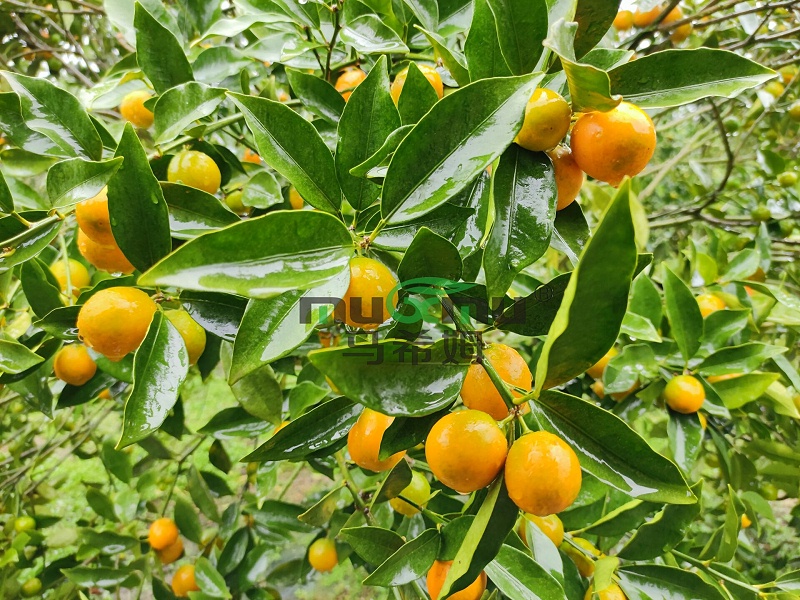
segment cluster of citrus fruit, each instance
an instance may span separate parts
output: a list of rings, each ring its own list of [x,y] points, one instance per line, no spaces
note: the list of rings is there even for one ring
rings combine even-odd
[[[637,9],[636,11],[622,10],[616,16],[613,22],[614,28],[618,31],[626,31],[634,27],[643,29],[654,25],[668,7],[660,4],[646,10]],[[684,14],[679,6],[675,6],[659,21],[659,25],[671,31],[670,38],[676,44],[685,41],[692,33],[693,27],[690,22],[683,22],[676,26],[670,26],[684,20]]]
[[[154,521],[149,528],[148,541],[152,548],[156,553],[162,565],[168,565],[176,561],[183,555],[184,549],[182,540],[175,522],[171,519],[162,517]],[[190,592],[196,592],[201,591],[195,580],[195,565],[187,564],[178,568],[173,576],[171,586],[175,597],[187,597]]]
[[[33,517],[26,515],[21,515],[13,519],[13,530],[15,535],[26,534],[35,530],[37,525],[36,521]],[[37,577],[31,577],[23,582],[19,589],[21,597],[28,598],[38,596],[42,589],[43,585],[41,580]],[[17,540],[15,540],[15,547],[18,547]]]

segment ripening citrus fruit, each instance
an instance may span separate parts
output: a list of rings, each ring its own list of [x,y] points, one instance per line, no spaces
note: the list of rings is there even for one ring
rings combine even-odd
[[[184,547],[181,539],[179,536],[174,543],[161,550],[157,551],[157,554],[161,563],[165,565],[170,564],[178,560],[183,553]]]
[[[304,205],[304,201],[297,190],[292,186],[289,191],[289,201],[291,206],[293,210],[298,210],[302,209]]]
[[[446,561],[436,560],[428,572],[426,580],[429,595],[433,599],[437,599],[441,590],[448,573],[452,565],[452,561]],[[487,578],[485,572],[481,572],[476,580],[463,590],[448,596],[448,600],[479,600],[486,588]]]
[[[178,331],[183,339],[187,350],[190,365],[194,365],[203,353],[206,345],[206,331],[184,310],[165,310],[164,314]]]
[[[561,512],[572,504],[580,492],[582,478],[580,465],[577,455],[561,438],[548,432],[539,431],[526,434],[516,440],[509,450],[505,466],[505,481],[509,496],[514,503],[525,512],[542,517]]]
[[[242,162],[248,162],[254,164],[260,164],[261,160],[260,156],[249,148],[245,148],[242,159]]]
[[[627,597],[622,590],[617,584],[613,583],[608,587],[595,595],[593,586],[590,586],[587,590],[584,600],[627,600]]]
[[[113,287],[96,292],[81,308],[77,320],[79,336],[85,344],[113,361],[119,361],[130,352],[138,348],[145,337],[154,313],[157,308],[155,302],[143,291],[130,287]]]
[[[564,138],[569,129],[572,114],[570,106],[564,98],[554,91],[544,88],[537,88],[534,92],[526,105],[524,121],[522,127],[515,140],[517,144],[531,151],[543,151],[552,149]]]
[[[345,100],[346,102],[348,100],[352,92],[367,76],[366,72],[357,67],[347,67],[344,71],[337,79],[335,85],[335,89],[340,92]]]
[[[423,64],[416,65],[429,82],[436,92],[439,99],[443,98],[443,83],[441,77],[434,67]],[[390,94],[397,105],[408,75],[408,67],[407,67],[397,74],[390,88]]]
[[[14,521],[14,529],[16,533],[21,533],[33,530],[36,528],[36,522],[34,518],[29,516],[19,516]]]
[[[426,459],[434,475],[445,485],[461,493],[469,493],[485,487],[494,480],[502,468],[507,456],[507,442],[503,432],[492,417],[483,411],[473,410],[466,410],[447,414],[435,423],[428,436],[425,447]]]
[[[782,96],[785,91],[785,87],[784,84],[777,80],[773,80],[765,85],[764,90],[775,98]]]
[[[125,120],[137,127],[145,129],[152,125],[154,118],[154,114],[143,105],[153,95],[149,92],[144,90],[138,90],[129,93],[124,97],[120,105],[120,113]]]
[[[398,452],[383,460],[378,459],[382,438],[386,430],[393,423],[394,418],[370,409],[366,407],[348,433],[347,447],[352,460],[361,468],[376,472],[384,471],[392,468],[404,457],[405,451]]]
[[[613,26],[616,30],[620,31],[624,31],[628,30],[633,26],[634,22],[634,15],[631,11],[627,10],[623,10],[618,12],[613,22]]]
[[[81,344],[71,344],[60,349],[55,357],[53,365],[55,374],[57,378],[73,386],[80,386],[86,383],[95,375],[97,368],[96,364],[89,354],[85,346]]]
[[[751,218],[756,221],[760,222],[764,222],[769,221],[772,217],[771,211],[769,207],[764,205],[759,205],[751,211]]]
[[[117,273],[130,274],[136,269],[125,256],[117,244],[107,245],[99,244],[93,241],[80,229],[77,231],[77,244],[79,252],[88,262],[98,269],[113,273]]]
[[[398,297],[397,286],[397,280],[390,270],[381,263],[373,259],[365,257],[355,257],[350,260],[350,280],[348,288],[342,300],[336,307],[336,317],[351,327],[356,327],[368,330],[375,330],[389,317],[387,306],[387,297],[393,292],[390,303],[392,307],[396,305]]]
[[[722,299],[712,294],[706,293],[707,294],[702,294],[697,297],[697,302],[701,313],[704,318],[716,311],[726,309],[726,304]]]
[[[705,379],[711,384],[739,377],[743,374],[741,373],[730,373],[728,374],[719,375],[713,376],[709,376]]]
[[[112,232],[110,221],[107,193],[107,188],[103,188],[97,195],[89,199],[77,203],[75,212],[79,228],[92,240],[98,244],[107,245],[117,244]]]
[[[583,538],[573,538],[572,541],[586,552],[577,549],[570,545],[565,545],[563,549],[566,554],[572,559],[581,575],[588,578],[592,576],[595,569],[594,559],[603,555],[591,542]]]
[[[672,32],[670,37],[673,43],[680,43],[686,40],[691,35],[693,28],[691,23],[685,23],[675,28]],[[682,20],[684,17],[682,10],[676,6],[668,13],[662,21],[663,26]]]
[[[795,121],[800,121],[800,101],[796,101],[789,107],[788,111],[790,118]]]
[[[400,492],[400,497],[396,497],[389,500],[391,507],[396,511],[405,516],[410,517],[421,512],[417,506],[424,507],[431,494],[430,484],[424,475],[420,472],[416,471],[412,471],[412,479],[408,486]],[[411,501],[416,505],[408,503],[404,499]]]
[[[618,352],[616,348],[612,347],[596,364],[589,368],[586,372],[589,376],[595,379],[601,379],[605,369],[610,360],[616,356],[617,356]]]
[[[557,188],[557,211],[562,210],[571,204],[577,197],[582,187],[585,180],[585,175],[575,161],[569,146],[559,145],[551,151],[547,153],[553,163],[555,180]]]
[[[98,396],[99,399],[108,400],[112,400],[113,396],[110,389],[106,388],[99,393]]]
[[[36,577],[32,577],[34,578],[29,579],[22,584],[20,590],[22,597],[28,598],[33,597],[39,594],[42,588],[42,583],[40,579]]]
[[[741,519],[741,527],[744,529],[748,528],[752,525],[752,521],[751,520],[748,516],[747,514],[742,514]]]
[[[647,27],[653,24],[663,10],[659,5],[647,11],[636,10],[633,16],[633,24],[637,27],[642,28]]]
[[[663,392],[663,397],[668,406],[675,411],[684,414],[690,414],[695,413],[700,409],[704,402],[705,398],[705,391],[701,382],[695,377],[688,375],[679,375],[672,378],[667,384]]]
[[[786,171],[778,175],[777,180],[778,184],[782,187],[792,187],[796,185],[798,180],[798,176],[795,172],[791,171]]]
[[[235,190],[225,195],[224,199],[225,203],[231,211],[241,216],[247,215],[251,212],[251,208],[244,205],[242,200],[243,196],[242,190]]]
[[[153,522],[150,526],[148,534],[148,541],[151,547],[155,550],[163,550],[176,542],[179,538],[178,528],[173,520],[168,518],[159,518]]]
[[[323,572],[331,571],[338,563],[338,556],[335,544],[332,540],[325,538],[319,538],[312,543],[308,550],[308,562],[316,571]]]
[[[501,420],[508,415],[509,410],[486,370],[481,364],[474,363],[470,365],[463,383],[460,394],[465,406],[471,409],[478,410],[488,413],[496,420]],[[510,385],[530,391],[532,386],[532,374],[526,362],[516,350],[504,344],[490,344],[483,352],[483,356],[491,364],[503,381]],[[523,395],[513,390],[512,394],[517,398]]]
[[[623,101],[615,108],[607,112],[594,111],[582,114],[574,125],[571,136],[571,147],[574,158],[580,169],[594,178],[617,187],[625,176],[633,177],[644,169],[654,154],[656,143],[656,133],[654,124],[648,115],[635,105]]]
[[[782,80],[785,85],[789,85],[797,74],[798,72],[798,67],[795,65],[787,65],[780,68],[779,71]]]
[[[167,177],[170,182],[176,182],[205,191],[210,194],[214,194],[218,191],[221,181],[221,174],[219,168],[212,158],[202,152],[190,150],[177,153],[171,160],[167,170]]]
[[[521,538],[527,544],[527,534],[526,530],[530,522],[535,525],[551,540],[556,547],[560,546],[564,538],[564,528],[563,524],[558,516],[554,514],[543,517],[539,517],[533,514],[525,513],[520,521],[519,532]]]
[[[174,594],[178,597],[188,597],[188,593],[192,591],[201,591],[195,580],[195,569],[194,565],[182,565],[174,574],[171,585]]]
[[[703,413],[699,412],[697,414],[699,423],[700,423],[702,430],[706,430],[708,425],[708,421],[706,416]]]
[[[90,274],[84,265],[75,259],[69,259],[65,262],[62,258],[51,265],[50,270],[58,282],[62,292],[66,292],[67,286],[67,273],[69,273],[69,282],[73,290],[73,294],[78,295],[80,288],[88,286],[91,280]]]

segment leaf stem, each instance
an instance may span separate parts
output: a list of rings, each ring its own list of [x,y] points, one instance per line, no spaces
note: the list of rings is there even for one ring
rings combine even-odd
[[[345,485],[353,498],[355,504],[359,511],[363,513],[368,524],[372,526],[377,525],[374,517],[369,509],[364,502],[359,493],[359,490],[351,476],[347,467],[342,450],[338,450],[334,455],[338,466],[341,472]]]
[[[297,478],[304,467],[304,463],[300,462],[295,468],[290,477],[284,486],[280,493],[275,499],[279,501],[282,500],[294,482]]]

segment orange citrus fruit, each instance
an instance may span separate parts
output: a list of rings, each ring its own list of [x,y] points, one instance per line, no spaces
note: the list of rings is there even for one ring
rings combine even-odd
[[[302,209],[304,205],[304,201],[297,190],[292,186],[289,191],[289,201],[291,206],[293,210],[298,210]]]
[[[503,432],[492,417],[483,411],[473,410],[466,410],[447,414],[435,423],[428,436],[425,447],[426,459],[434,475],[445,485],[461,493],[468,493],[485,487],[494,480],[503,467],[507,453],[507,442]]]
[[[113,361],[119,361],[126,355],[138,348],[146,335],[153,316],[157,308],[155,302],[143,291],[130,287],[112,287],[100,291],[89,298],[79,311],[77,322],[79,336],[85,344]]]
[[[623,10],[618,12],[613,22],[613,26],[616,30],[620,31],[624,31],[628,30],[633,26],[634,22],[634,14],[629,10]]]
[[[188,593],[192,591],[201,591],[195,580],[195,569],[194,565],[183,565],[174,573],[171,585],[174,594],[178,597],[188,597]]]
[[[742,514],[741,519],[741,527],[744,529],[748,528],[752,525],[752,521],[751,520],[748,516],[747,514]]]
[[[563,550],[574,562],[580,574],[584,577],[591,577],[595,569],[594,559],[602,556],[602,554],[592,543],[585,539],[581,538],[573,538],[572,541],[586,552],[579,550],[568,544],[564,545]]]
[[[689,414],[696,413],[701,407],[705,400],[705,391],[701,382],[696,378],[690,375],[679,375],[672,378],[667,384],[663,392],[663,397],[668,406],[675,411],[684,414]]]
[[[171,160],[167,170],[167,177],[169,182],[176,182],[205,191],[210,194],[214,194],[218,191],[221,181],[221,174],[219,168],[212,158],[202,152],[190,150],[177,153]]]
[[[560,145],[547,153],[553,163],[555,180],[557,188],[557,211],[562,210],[571,204],[577,197],[582,187],[585,180],[585,175],[575,161],[570,148],[566,146]]]
[[[161,550],[157,551],[157,554],[162,564],[170,564],[178,560],[183,553],[184,547],[181,538],[179,537],[172,544]]]
[[[117,273],[130,274],[136,269],[125,256],[117,244],[107,245],[99,244],[93,241],[80,229],[77,231],[77,244],[80,254],[91,264],[98,269],[113,273]]]
[[[86,383],[95,375],[97,368],[96,364],[89,354],[85,346],[81,344],[71,344],[62,348],[56,355],[53,363],[55,375],[57,378],[73,386],[80,386]]]
[[[348,100],[352,92],[367,76],[366,72],[357,67],[347,67],[337,79],[334,86],[336,90],[340,92],[345,100],[346,102]]]
[[[587,590],[584,600],[627,600],[627,597],[622,590],[617,584],[613,583],[608,587],[595,595],[593,586],[590,586]]]
[[[446,561],[436,560],[428,572],[426,580],[429,595],[433,599],[438,599],[439,595],[448,573],[454,561]],[[481,572],[477,579],[466,588],[454,594],[448,596],[448,600],[479,600],[486,588],[487,580],[486,572]]]
[[[589,368],[586,372],[589,376],[595,379],[601,379],[608,362],[618,354],[616,348],[612,347],[596,364]]]
[[[572,112],[570,106],[564,98],[554,91],[544,88],[537,88],[534,92],[526,105],[524,121],[522,127],[515,140],[522,147],[532,151],[543,151],[552,149],[564,138],[569,129]]]
[[[176,542],[179,538],[179,534],[178,529],[175,523],[172,519],[162,517],[154,521],[150,526],[148,534],[148,541],[151,547],[155,550],[163,550]]]
[[[709,293],[698,295],[697,302],[703,317],[707,317],[714,312],[725,309],[727,304],[719,297]]]
[[[434,67],[423,64],[416,65],[429,82],[436,92],[439,99],[443,98],[443,83],[441,77]],[[407,67],[397,74],[390,88],[390,92],[395,104],[398,104],[400,96],[407,78],[408,72],[408,67]]]
[[[67,286],[67,273],[69,273],[69,282],[73,290],[73,294],[77,296],[80,289],[88,286],[91,280],[91,276],[85,266],[75,259],[69,259],[65,262],[62,258],[51,265],[50,270],[58,282],[62,292],[66,292]]]
[[[691,23],[685,23],[675,28],[672,32],[670,37],[673,43],[680,43],[686,40],[691,34],[693,30]],[[671,10],[662,21],[662,25],[668,25],[683,19],[684,15],[680,7],[676,7]]]
[[[711,384],[739,377],[743,374],[741,373],[730,373],[728,374],[719,375],[713,376],[709,376],[705,379]]]
[[[505,481],[509,496],[514,503],[525,512],[542,517],[561,512],[572,504],[580,492],[582,478],[580,465],[577,455],[561,438],[548,432],[539,431],[526,434],[514,442],[509,451],[505,466]]]
[[[643,28],[649,26],[655,22],[659,15],[663,12],[663,8],[661,6],[657,6],[647,11],[636,10],[633,15],[633,23],[636,27]]]
[[[332,540],[325,538],[319,538],[312,543],[308,550],[308,559],[309,563],[316,571],[323,572],[331,571],[338,563],[338,556],[335,544]]]
[[[381,263],[373,259],[365,257],[355,257],[350,260],[350,279],[349,286],[342,300],[336,307],[336,317],[351,327],[356,327],[368,330],[375,330],[389,317],[387,306],[387,298],[392,292],[391,305],[395,306],[398,298],[397,285],[397,280],[390,270]]]
[[[492,416],[496,420],[501,420],[508,415],[509,410],[489,376],[485,368],[480,364],[475,363],[470,365],[461,388],[461,397],[464,403],[468,408],[485,412]],[[483,352],[483,356],[491,364],[503,381],[510,385],[530,391],[532,386],[532,374],[526,362],[516,350],[504,344],[490,344]],[[513,395],[518,398],[523,395],[514,390]]]
[[[379,454],[382,438],[385,432],[392,423],[394,418],[370,409],[366,407],[348,433],[347,447],[352,460],[361,468],[376,472],[385,471],[395,466],[405,455],[405,451],[398,452],[384,460],[379,460]]]
[[[520,521],[519,532],[521,538],[527,544],[527,534],[526,529],[529,523],[533,523],[551,540],[556,547],[560,546],[564,538],[564,527],[562,522],[558,516],[554,514],[543,517],[539,517],[532,514],[525,513]]]
[[[164,314],[178,331],[183,339],[187,350],[190,365],[194,365],[203,353],[206,345],[206,331],[184,310],[165,310]]]
[[[421,512],[417,506],[424,507],[431,495],[431,490],[429,482],[421,472],[417,471],[412,471],[412,478],[410,483],[401,491],[399,496],[389,500],[391,507],[396,511],[405,516],[410,517]],[[414,504],[405,501],[407,500],[413,502]]]
[[[248,162],[254,164],[260,164],[261,160],[260,156],[249,148],[245,148],[242,159],[243,162]]]
[[[92,240],[98,244],[107,245],[117,244],[112,232],[110,221],[107,193],[107,188],[103,188],[97,195],[89,199],[77,203],[75,212],[79,228]]]
[[[615,108],[607,112],[592,111],[582,114],[574,125],[571,136],[571,147],[574,159],[582,171],[596,179],[617,187],[625,176],[633,177],[644,169],[654,154],[656,143],[656,133],[654,124],[648,115],[635,105],[623,101]]]
[[[150,127],[154,119],[154,114],[144,106],[145,101],[152,97],[151,92],[144,90],[139,90],[128,93],[123,99],[119,108],[123,118],[137,127],[145,129]]]

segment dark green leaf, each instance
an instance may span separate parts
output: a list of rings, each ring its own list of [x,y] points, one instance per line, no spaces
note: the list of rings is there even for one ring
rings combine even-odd
[[[502,53],[496,21],[488,0],[475,0],[472,20],[464,49],[467,61],[470,80],[474,82],[485,78],[510,76],[512,73]]]
[[[139,540],[133,537],[119,534],[112,531],[95,531],[91,529],[82,529],[80,534],[81,538],[81,542],[90,546],[104,555],[110,556],[130,550],[139,545]]]
[[[697,372],[705,376],[746,373],[758,369],[764,362],[785,352],[788,348],[756,342],[720,349],[702,361],[697,368]]]
[[[173,515],[177,526],[181,534],[194,543],[199,544],[202,542],[202,527],[194,505],[181,495],[176,495]]]
[[[54,310],[64,307],[59,287],[54,284],[52,275],[46,265],[38,259],[35,258],[22,264],[20,276],[22,288],[33,312],[41,319]]]
[[[405,282],[419,278],[434,278],[453,281],[458,281],[461,277],[462,264],[458,250],[445,238],[436,234],[426,227],[422,227],[418,231],[403,257],[397,271],[400,281]]]
[[[385,478],[375,495],[372,501],[372,506],[384,502],[396,497],[411,483],[412,477],[412,472],[407,460],[400,460]]]
[[[224,208],[217,198],[199,189],[177,183],[160,182],[163,195],[169,210],[169,225],[172,235],[177,238],[192,238],[204,233],[225,227],[239,221],[237,216]]]
[[[199,557],[195,562],[195,576],[197,584],[204,593],[213,598],[231,598],[231,594],[228,589],[222,574],[215,568],[207,558],[203,557]]]
[[[630,600],[721,600],[725,597],[711,585],[707,583],[696,573],[678,568],[661,565],[634,565],[623,567],[618,573],[622,589]]]
[[[180,297],[182,305],[201,326],[208,331],[228,341],[233,341],[238,330],[247,302],[244,298],[228,294],[182,291]]]
[[[13,212],[15,208],[14,205],[14,201],[4,176],[0,171],[0,211],[7,214]]]
[[[220,520],[218,509],[208,485],[194,465],[192,465],[188,473],[187,480],[187,488],[194,503],[207,518],[219,524]]]
[[[550,244],[557,250],[566,254],[573,266],[578,264],[579,257],[590,237],[590,231],[582,210],[578,202],[573,202],[567,207],[557,212]]]
[[[5,271],[38,255],[51,243],[58,233],[63,223],[63,218],[57,214],[32,223],[28,229],[21,225],[22,231],[2,241],[2,254],[0,254],[0,272]],[[4,217],[9,220],[15,217]]]
[[[178,85],[193,80],[192,69],[180,44],[173,33],[141,5],[137,1],[135,5],[134,26],[136,33],[137,61],[142,70],[151,82],[156,91],[161,94]]]
[[[338,537],[351,546],[356,554],[368,563],[375,565],[380,565],[401,548],[404,544],[403,538],[393,531],[377,527],[360,527],[356,528],[345,528],[339,531]]]
[[[361,163],[350,169],[350,174],[357,177],[366,177],[371,170],[379,167],[391,157],[397,147],[413,128],[413,125],[405,125],[398,128],[391,132],[379,149]]]
[[[217,562],[217,569],[223,576],[227,575],[236,569],[245,557],[247,551],[249,540],[249,532],[248,528],[241,528],[236,531],[227,542],[221,553]]]
[[[576,58],[580,58],[590,51],[605,37],[617,14],[620,4],[620,0],[604,0],[600,2],[593,0],[577,0],[574,20],[578,22],[578,29],[576,33],[574,45]],[[585,61],[591,64],[597,64],[589,61],[589,57],[585,57]]]
[[[153,110],[154,116],[154,136],[156,142],[161,143],[169,141],[180,135],[196,121],[213,114],[225,96],[225,89],[210,87],[204,84],[188,81],[165,91],[157,100]]]
[[[539,336],[546,335],[555,319],[571,277],[571,273],[564,273],[538,288],[532,294],[517,300],[496,319],[495,324],[499,329],[527,336]]]
[[[427,38],[440,58],[444,66],[449,72],[459,86],[466,86],[470,81],[470,73],[466,66],[466,58],[460,53],[447,46],[445,40],[438,34],[419,27],[417,27]]]
[[[703,318],[696,300],[688,286],[667,267],[665,267],[663,284],[664,290],[666,313],[670,323],[672,336],[675,340],[686,362],[690,360],[700,347],[700,340],[703,330]]]
[[[345,101],[341,94],[329,83],[320,77],[295,69],[287,68],[286,75],[290,85],[295,94],[303,103],[306,108],[335,126],[338,122],[345,107]]]
[[[5,137],[16,147],[40,156],[53,154],[58,155],[64,153],[57,144],[43,134],[28,127],[21,111],[20,100],[16,93],[9,92],[0,94],[0,128],[3,132]],[[69,151],[64,154],[74,154]]]
[[[70,568],[62,571],[68,580],[80,587],[85,588],[113,588],[121,585],[134,575],[134,571],[129,567],[101,568],[81,567]]]
[[[487,0],[495,19],[497,32],[502,55],[512,74],[517,75],[524,75],[534,71],[541,55],[543,50],[542,42],[547,35],[548,13],[548,6],[546,0]]]
[[[7,373],[16,374],[31,368],[43,361],[42,357],[33,352],[23,345],[17,342],[3,339],[0,342],[0,372]]]
[[[407,74],[397,106],[403,125],[415,124],[422,118],[439,99],[436,91],[416,64],[412,62],[409,65]]]
[[[503,545],[494,560],[486,567],[487,575],[503,594],[511,600],[560,600],[565,598],[565,593],[558,581],[554,578],[527,554],[507,545]]]
[[[404,545],[384,562],[363,581],[365,585],[385,587],[390,587],[410,583],[426,574],[432,565],[439,551],[440,539],[438,531],[434,529],[428,529],[414,539]]]
[[[379,456],[380,460],[384,460],[397,452],[409,449],[424,441],[434,424],[451,410],[449,406],[442,410],[423,417],[396,417],[382,436]]]
[[[237,437],[252,437],[267,432],[272,426],[272,424],[250,414],[244,408],[236,407],[224,409],[212,417],[209,422],[197,431],[200,433],[213,435],[218,438]]]
[[[55,208],[62,208],[93,197],[97,195],[121,166],[122,158],[118,157],[110,160],[97,162],[88,161],[78,158],[58,162],[49,169],[47,175],[47,191],[51,204]]]

